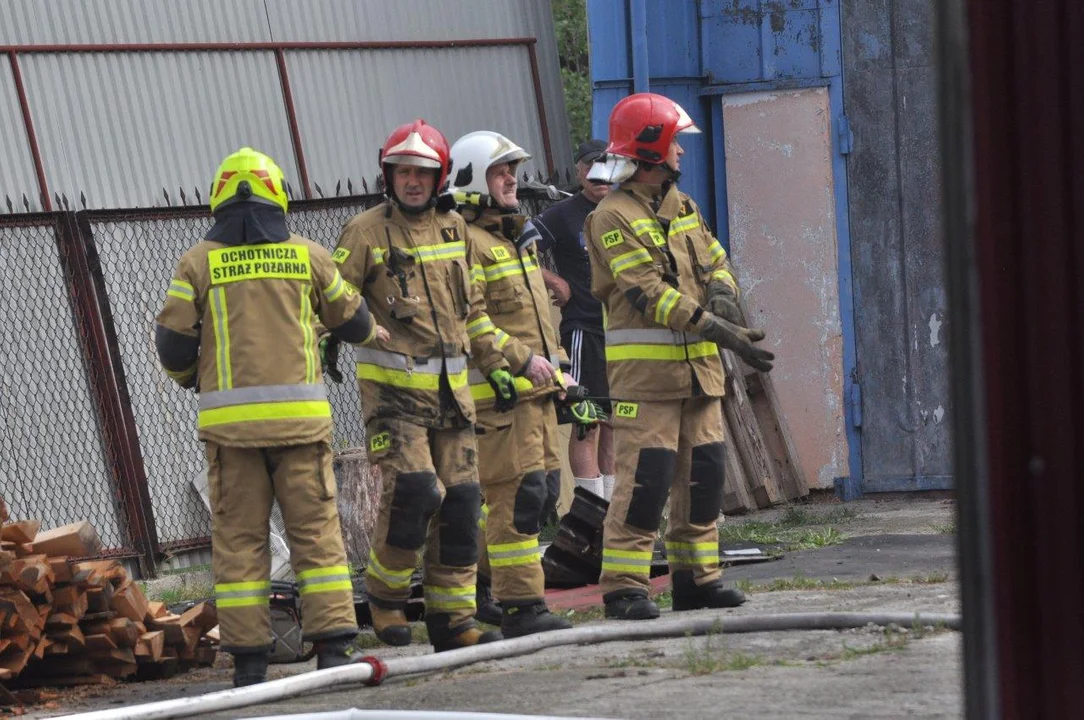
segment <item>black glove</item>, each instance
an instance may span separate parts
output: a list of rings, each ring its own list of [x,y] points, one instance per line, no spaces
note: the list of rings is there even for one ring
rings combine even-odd
[[[514,409],[518,396],[513,376],[506,369],[499,369],[492,372],[488,377],[488,381],[493,388],[496,396],[494,408],[498,412],[507,412]]]
[[[716,343],[719,347],[731,350],[750,366],[762,372],[770,372],[773,366],[774,354],[768,351],[752,345],[766,336],[762,330],[747,329],[709,313],[705,313],[699,332],[705,338]]]
[[[733,288],[728,284],[720,280],[713,280],[708,284],[707,295],[707,302],[704,309],[714,315],[737,325],[744,327],[744,320],[742,312],[738,304],[738,298]]]
[[[341,341],[332,334],[322,340],[319,346],[322,366],[324,371],[333,382],[338,383],[342,383],[344,379],[338,367],[339,352],[341,345]]]

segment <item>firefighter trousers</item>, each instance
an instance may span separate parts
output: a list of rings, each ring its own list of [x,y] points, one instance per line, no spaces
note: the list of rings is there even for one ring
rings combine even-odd
[[[270,616],[270,568],[269,525],[273,499],[279,502],[291,551],[290,560],[299,585],[305,640],[314,641],[354,635],[357,631],[352,585],[344,549],[337,506],[337,495],[330,444],[326,441],[294,446],[262,448],[236,447],[206,442],[212,515],[212,551],[214,586],[223,651],[238,652],[269,650],[272,644]]]
[[[493,596],[503,603],[528,604],[543,601],[544,582],[538,538],[548,495],[546,463],[545,426],[547,414],[555,415],[550,396],[520,402],[508,413],[485,412],[480,414],[478,425],[479,472],[486,503],[479,525],[485,532],[478,574],[491,578]]]
[[[561,436],[558,427],[556,407],[553,402],[549,402],[545,410],[545,417],[543,425],[544,451],[544,465],[546,472],[547,495],[542,517],[543,524],[556,515],[560,506],[564,504],[566,511],[571,502],[571,494],[574,489],[574,482],[570,474],[567,480],[568,488],[565,487],[565,480],[562,476],[561,456],[562,446],[568,447],[568,439]]]
[[[389,610],[404,609],[410,596],[411,579],[419,553],[424,548],[424,590],[427,617],[444,616],[450,630],[472,621],[476,610],[477,526],[481,501],[474,430],[471,426],[432,429],[399,419],[375,418],[367,426],[370,462],[380,467],[383,486],[381,502],[366,574],[367,589],[372,603]]]
[[[603,558],[600,586],[604,594],[621,590],[648,590],[654,544],[668,496],[670,508],[665,544],[671,572],[690,569],[697,585],[720,578],[717,524],[721,509],[726,446],[720,397],[697,397],[674,400],[615,404],[613,419],[615,448],[615,487],[604,525]]]

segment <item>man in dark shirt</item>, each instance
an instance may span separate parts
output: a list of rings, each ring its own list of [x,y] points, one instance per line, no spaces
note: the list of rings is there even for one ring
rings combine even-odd
[[[543,268],[544,281],[561,310],[561,343],[571,359],[571,375],[595,396],[608,396],[602,305],[591,293],[590,263],[583,232],[584,219],[610,190],[610,185],[587,181],[586,175],[593,163],[603,155],[607,143],[600,140],[590,140],[580,145],[575,156],[580,192],[552,206],[532,221],[539,234],[538,249],[552,254],[557,270],[556,274]],[[604,423],[580,441],[572,434],[569,447],[569,463],[577,485],[609,500],[612,492],[614,465],[612,428]],[[611,412],[610,403],[599,403],[607,413]]]

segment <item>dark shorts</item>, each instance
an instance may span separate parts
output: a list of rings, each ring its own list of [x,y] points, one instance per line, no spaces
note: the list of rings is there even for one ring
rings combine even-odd
[[[604,397],[609,395],[609,387],[606,373],[605,344],[604,336],[579,329],[562,332],[561,342],[569,356],[571,363],[571,375],[582,385],[588,388],[591,395]],[[607,401],[597,401],[607,414],[612,413],[611,403]]]

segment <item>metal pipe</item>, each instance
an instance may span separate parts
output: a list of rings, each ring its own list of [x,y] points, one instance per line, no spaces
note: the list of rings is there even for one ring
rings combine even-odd
[[[24,54],[65,53],[150,52],[180,52],[314,50],[367,50],[424,48],[428,49],[507,46],[514,45],[535,45],[536,39],[532,37],[515,37],[511,38],[488,38],[451,40],[292,42],[212,42],[190,43],[99,43],[63,44],[0,45],[0,52]]]
[[[527,46],[531,74],[541,132],[548,179],[553,178],[556,171],[554,162],[542,88],[535,43]]]
[[[629,20],[630,43],[632,50],[633,80],[633,92],[648,92],[650,87],[647,34],[647,17],[646,0],[629,0]]]
[[[530,654],[546,648],[620,641],[643,640],[714,634],[804,630],[838,630],[860,628],[871,624],[879,626],[898,625],[902,627],[938,625],[957,630],[961,622],[959,614],[895,613],[804,613],[768,615],[683,617],[646,623],[623,623],[582,627],[529,636],[435,654],[390,660],[379,669],[365,662],[341,667],[315,671],[251,686],[210,693],[205,695],[65,716],[70,720],[145,720],[188,717],[280,700],[306,692],[351,684],[372,682],[378,669],[384,674],[377,679],[452,669],[479,662],[496,660]]]
[[[8,50],[8,56],[16,92],[20,105],[27,140],[34,164],[43,211],[52,211],[52,205],[39,146],[19,63],[17,53],[13,50]]]
[[[279,49],[275,51],[276,61],[286,114],[297,165],[302,187],[304,198],[309,199],[313,198],[304,153],[289,77],[284,50]]]

